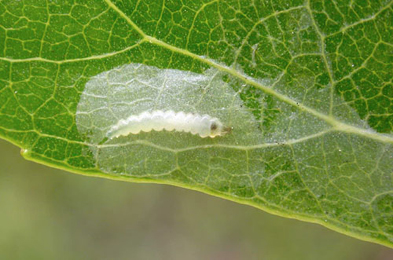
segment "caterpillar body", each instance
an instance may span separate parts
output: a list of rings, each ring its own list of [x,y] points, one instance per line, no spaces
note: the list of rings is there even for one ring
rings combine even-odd
[[[144,112],[138,115],[132,115],[126,119],[119,120],[118,123],[109,130],[106,135],[108,139],[116,138],[120,136],[126,136],[130,134],[138,134],[141,132],[149,132],[153,130],[157,131],[168,130],[166,131],[188,132],[194,135],[198,135],[203,138],[209,137],[213,138],[217,136],[221,136],[231,131],[231,127],[225,127],[219,119],[208,115],[202,115],[190,113],[179,112],[175,112],[171,110],[167,111],[163,111],[157,110],[158,111]]]

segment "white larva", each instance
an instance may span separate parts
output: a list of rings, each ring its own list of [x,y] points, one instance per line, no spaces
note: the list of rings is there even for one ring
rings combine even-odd
[[[109,130],[106,135],[108,139],[116,138],[120,136],[126,136],[130,134],[138,134],[141,132],[149,132],[153,130],[158,131],[166,130],[169,131],[188,132],[195,135],[198,135],[203,138],[209,137],[213,138],[217,136],[221,136],[229,132],[232,128],[225,127],[219,119],[208,115],[202,115],[190,113],[179,112],[175,112],[171,110],[167,111],[163,111],[157,110],[158,111],[144,112],[138,115],[132,115],[126,119],[119,120],[118,123]]]

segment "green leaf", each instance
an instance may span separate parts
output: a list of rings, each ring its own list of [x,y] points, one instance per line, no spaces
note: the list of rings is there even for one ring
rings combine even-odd
[[[392,1],[296,1],[159,1],[17,1],[8,0],[0,2],[0,136],[21,147],[23,157],[80,174],[137,182],[152,182],[170,184],[200,191],[259,208],[278,215],[319,223],[330,228],[355,237],[393,247],[393,45]],[[221,116],[233,129],[233,133],[215,139],[204,139],[187,133],[169,132],[153,132],[107,140],[103,140],[108,129],[131,112],[143,111],[143,106],[134,106],[134,100],[156,97],[161,90],[166,99],[151,100],[144,109],[175,109]]]

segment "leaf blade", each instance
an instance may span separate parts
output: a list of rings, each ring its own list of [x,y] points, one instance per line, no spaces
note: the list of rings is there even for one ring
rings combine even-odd
[[[339,231],[370,241],[392,246],[392,166],[392,117],[389,111],[392,103],[391,99],[389,71],[392,65],[390,39],[389,18],[392,12],[392,1],[361,8],[361,2],[349,7],[330,2],[324,6],[312,1],[305,5],[301,2],[276,2],[259,9],[245,3],[241,6],[215,2],[193,6],[172,6],[168,4],[168,9],[144,3],[129,6],[107,1],[88,7],[77,4],[73,5],[47,6],[44,1],[25,8],[28,15],[19,21],[15,17],[22,17],[23,3],[11,2],[4,3],[0,10],[4,32],[0,72],[0,99],[2,106],[0,112],[0,135],[24,148],[23,155],[27,158],[75,172],[129,180],[165,183],[194,189],[260,208],[274,213],[319,223]],[[168,177],[162,178],[135,174],[119,177],[110,172],[104,173],[98,167],[93,154],[87,152],[90,145],[76,128],[75,114],[80,96],[88,79],[102,72],[130,62],[139,62],[164,69],[173,68],[202,73],[209,67],[214,67],[245,86],[242,90],[244,104],[259,118],[266,143],[261,142],[249,147],[213,147],[212,158],[228,158],[237,162],[235,167],[221,162],[216,165],[204,158],[206,152],[193,147],[177,154],[183,164]],[[200,159],[198,172],[188,165],[195,157]],[[366,42],[358,35],[366,32]],[[206,179],[206,172],[214,173]],[[319,124],[321,128],[313,130]]]

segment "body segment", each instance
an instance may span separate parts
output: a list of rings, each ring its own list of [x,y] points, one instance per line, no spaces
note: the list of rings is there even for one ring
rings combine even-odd
[[[157,131],[168,130],[166,131],[188,132],[194,135],[198,135],[203,138],[208,137],[213,138],[217,136],[221,136],[228,132],[229,128],[224,127],[221,121],[217,118],[212,117],[208,115],[202,115],[190,113],[179,112],[175,112],[171,110],[167,111],[163,111],[157,110],[158,111],[144,112],[138,115],[132,115],[126,119],[122,119],[108,131],[107,136],[110,139],[131,134],[138,134],[141,132],[149,132],[153,130]]]

